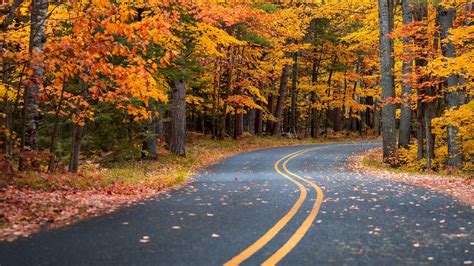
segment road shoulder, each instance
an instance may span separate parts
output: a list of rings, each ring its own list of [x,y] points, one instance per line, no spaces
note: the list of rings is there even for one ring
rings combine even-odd
[[[462,203],[469,205],[474,209],[474,185],[472,182],[472,177],[449,175],[441,175],[433,173],[409,173],[371,166],[367,165],[364,161],[365,159],[380,155],[381,149],[377,148],[375,149],[370,149],[362,153],[356,154],[349,158],[347,166],[360,173],[371,175],[372,177],[384,179],[430,189],[449,196]]]

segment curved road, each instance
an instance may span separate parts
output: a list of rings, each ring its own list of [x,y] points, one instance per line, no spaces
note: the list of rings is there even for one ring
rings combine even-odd
[[[0,243],[0,265],[236,265],[271,265],[277,263],[284,265],[397,265],[401,264],[454,265],[472,264],[474,260],[474,210],[469,206],[458,203],[450,198],[428,190],[359,174],[345,168],[345,161],[350,155],[380,145],[376,143],[340,143],[274,148],[241,154],[230,158],[196,176],[196,180],[186,187],[101,217],[94,218],[69,226],[44,232],[9,243]]]

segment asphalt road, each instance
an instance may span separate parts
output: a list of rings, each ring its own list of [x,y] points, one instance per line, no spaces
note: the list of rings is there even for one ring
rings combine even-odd
[[[350,154],[381,145],[376,143],[344,143],[340,144],[310,145],[267,149],[236,155],[200,173],[190,185],[108,215],[90,219],[70,226],[42,232],[10,243],[0,242],[0,265],[217,265],[239,263],[246,265],[272,264],[277,262],[281,265],[450,265],[472,264],[474,260],[474,210],[469,206],[432,191],[355,173],[343,167]]]

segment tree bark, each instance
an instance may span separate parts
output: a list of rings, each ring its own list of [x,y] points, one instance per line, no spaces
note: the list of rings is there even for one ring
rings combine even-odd
[[[230,124],[228,120],[227,109],[227,104],[226,100],[230,95],[232,87],[233,69],[233,61],[232,57],[233,53],[232,51],[232,47],[229,47],[228,56],[229,54],[229,60],[227,68],[227,72],[225,76],[226,80],[225,87],[225,96],[223,99],[224,103],[223,106],[223,110],[220,118],[217,139],[222,140],[224,139],[226,132],[226,127],[231,125]]]
[[[396,109],[394,104],[389,100],[395,97],[393,70],[394,65],[393,52],[393,40],[388,35],[392,33],[393,29],[393,0],[378,0],[379,6],[378,10],[379,16],[380,38],[380,51],[381,73],[382,99],[383,100],[382,113],[383,143],[383,155],[384,161],[389,162],[391,157],[395,155],[397,146],[396,143],[396,120],[395,113]]]
[[[217,123],[218,119],[217,114],[217,109],[219,104],[220,92],[220,73],[219,60],[218,57],[215,61],[215,69],[213,86],[212,105],[212,137],[216,139],[218,139],[218,128]]]
[[[169,147],[171,152],[177,155],[182,156],[186,156],[185,149],[186,120],[186,82],[183,80],[174,80],[174,85],[171,92],[171,99],[170,122],[170,136]]]
[[[49,160],[47,172],[51,173],[52,172],[54,171],[54,167],[56,162],[56,154],[58,143],[59,126],[60,118],[60,113],[62,106],[63,101],[64,99],[65,85],[63,84],[59,101],[55,111],[55,120],[51,137],[50,150],[50,158]]]
[[[144,141],[143,140],[142,153],[142,159],[146,159],[155,160],[158,158],[157,147],[157,130],[158,118],[155,113],[156,112],[152,111],[152,117],[146,123],[146,137]]]
[[[416,127],[417,143],[417,157],[418,161],[422,159],[424,156],[424,140],[423,129],[424,113],[422,104],[421,99],[417,99],[416,119],[417,123]]]
[[[296,128],[297,124],[297,94],[298,72],[298,52],[295,52],[293,56],[292,76],[291,97],[291,107],[289,121],[289,132],[295,134],[296,136],[297,132]]]
[[[427,103],[424,114],[425,116],[425,123],[426,153],[426,163],[427,161],[426,168],[428,170],[430,170],[432,166],[432,161],[434,157],[434,140],[431,129],[431,123],[433,115],[432,114],[432,108],[431,104]]]
[[[273,115],[274,111],[274,97],[273,93],[270,93],[268,96],[268,103],[267,105],[268,113]],[[271,135],[273,132],[273,122],[271,119],[267,119],[266,128],[266,133],[267,135]],[[272,83],[272,91],[274,91],[275,85],[273,80]]]
[[[263,114],[262,110],[258,109],[256,110],[255,121],[255,134],[258,136],[262,136],[263,130]],[[262,104],[261,101],[257,101],[257,104],[260,105]]]
[[[237,108],[235,111],[234,128],[234,139],[238,139],[243,133],[243,124],[244,126],[243,119],[243,113],[237,111]]]
[[[31,78],[32,84],[29,88],[29,92],[25,97],[27,100],[25,106],[26,110],[25,129],[25,145],[29,147],[33,150],[38,150],[39,137],[38,136],[38,115],[39,102],[37,97],[38,95],[44,72],[44,62],[41,61],[40,57],[43,53],[44,47],[44,43],[46,38],[45,31],[45,27],[48,11],[48,0],[33,0],[32,3],[31,26],[30,35],[30,43],[29,50],[32,57],[32,64],[33,74]]]
[[[314,109],[314,105],[316,102],[316,94],[315,92],[311,92],[311,97],[310,95],[311,100],[311,104],[310,119],[310,134],[312,138],[317,138],[319,135],[319,126],[318,111],[315,107]]]
[[[77,123],[76,122],[73,126],[72,137],[72,148],[70,162],[68,171],[72,173],[76,173],[78,172],[80,153],[81,144],[83,136],[83,129],[85,128]]]
[[[412,42],[412,36],[407,37],[402,39],[403,47],[402,77],[401,114],[400,120],[399,139],[399,147],[409,148],[408,147],[410,141],[411,123],[411,116],[412,112],[411,107],[412,81],[411,83],[412,68],[413,66],[412,59],[413,61],[411,49],[409,46]],[[408,25],[412,23],[412,16],[413,16],[411,7],[412,3],[412,0],[402,0],[402,19],[404,25]]]
[[[311,103],[310,118],[310,134],[312,138],[315,138],[319,136],[319,122],[318,111],[315,107],[316,101],[316,93],[313,91],[310,96]],[[318,59],[313,63],[312,70],[312,79],[311,81],[313,86],[316,85],[318,79],[319,71],[320,60]]]
[[[275,115],[276,121],[274,122],[273,129],[273,135],[277,136],[278,135],[280,134],[281,130],[281,126],[283,110],[287,92],[289,73],[289,66],[285,65],[282,70],[282,74],[281,76],[280,83],[279,94],[275,111]]]
[[[456,10],[452,8],[447,8],[440,5],[438,9],[441,27],[440,32],[440,37],[442,41],[441,47],[443,56],[450,58],[456,57],[456,51],[453,43],[448,40],[449,31],[453,26],[455,18]],[[448,165],[457,167],[463,163],[464,159],[461,150],[461,139],[458,135],[459,130],[456,126],[448,125],[447,130],[448,154]],[[446,91],[445,98],[447,109],[456,109],[460,106],[465,103],[465,92],[458,89],[454,91],[452,87],[459,85],[459,80],[458,75],[452,74],[445,80]]]
[[[248,132],[253,135],[256,133],[256,111],[258,110],[252,109],[248,111],[247,119],[248,121]]]
[[[417,133],[417,159],[420,160],[424,158],[425,152],[424,145],[425,129],[424,125],[426,114],[425,116],[425,111],[426,107],[422,100],[423,100],[423,93],[427,92],[427,87],[420,86],[420,84],[423,84],[427,77],[425,76],[420,76],[417,81],[417,104],[416,113],[417,127],[416,125]],[[427,2],[418,2],[413,5],[413,20],[419,23],[426,19],[428,15],[428,11]],[[414,38],[414,41],[417,47],[428,47],[428,40],[424,36],[425,32],[418,32],[416,35],[420,37]],[[427,56],[425,52],[421,51],[421,54],[417,54],[415,60],[415,64],[417,68],[426,66],[427,62],[425,57]]]
[[[163,139],[161,140],[165,139],[164,124],[164,117],[163,112],[165,111],[160,108],[158,108],[158,113],[157,120],[158,120],[156,124],[155,132],[156,132],[158,138]]]
[[[40,59],[44,49],[44,43],[46,38],[45,31],[45,27],[48,11],[48,0],[33,0],[31,6],[31,22],[30,29],[29,52],[31,56],[31,66],[33,73],[30,78],[31,84],[25,87],[24,96],[23,119],[23,123],[20,148],[23,153],[26,148],[33,151],[37,151],[38,149],[39,138],[38,129],[38,115],[39,101],[36,95],[38,95],[44,72],[44,62]],[[22,157],[20,157],[19,169],[22,170],[24,161]]]
[[[375,135],[380,136],[381,132],[381,119],[380,114],[381,114],[378,101],[376,98],[374,101],[374,124],[373,122],[374,133]],[[365,124],[364,122],[364,126],[365,128]]]

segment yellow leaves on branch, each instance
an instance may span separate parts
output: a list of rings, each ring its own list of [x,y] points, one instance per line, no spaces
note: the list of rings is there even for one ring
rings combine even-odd
[[[199,50],[202,54],[206,54],[212,58],[220,57],[224,56],[223,52],[223,48],[226,48],[230,46],[243,46],[247,42],[241,41],[230,35],[225,31],[211,25],[203,23],[198,23],[192,29],[198,33],[199,37],[197,40],[197,46]]]
[[[227,103],[232,106],[236,109],[242,111],[245,109],[243,108],[255,109],[262,110],[263,108],[255,103],[252,98],[246,95],[233,95],[226,99]]]
[[[446,142],[447,130],[447,125],[453,126],[458,128],[458,133],[457,137],[462,140],[462,151],[464,155],[470,157],[474,156],[474,100],[471,100],[470,102],[461,106],[457,109],[446,110],[441,117],[433,119],[433,132],[437,138],[437,141],[441,142],[441,147]]]

